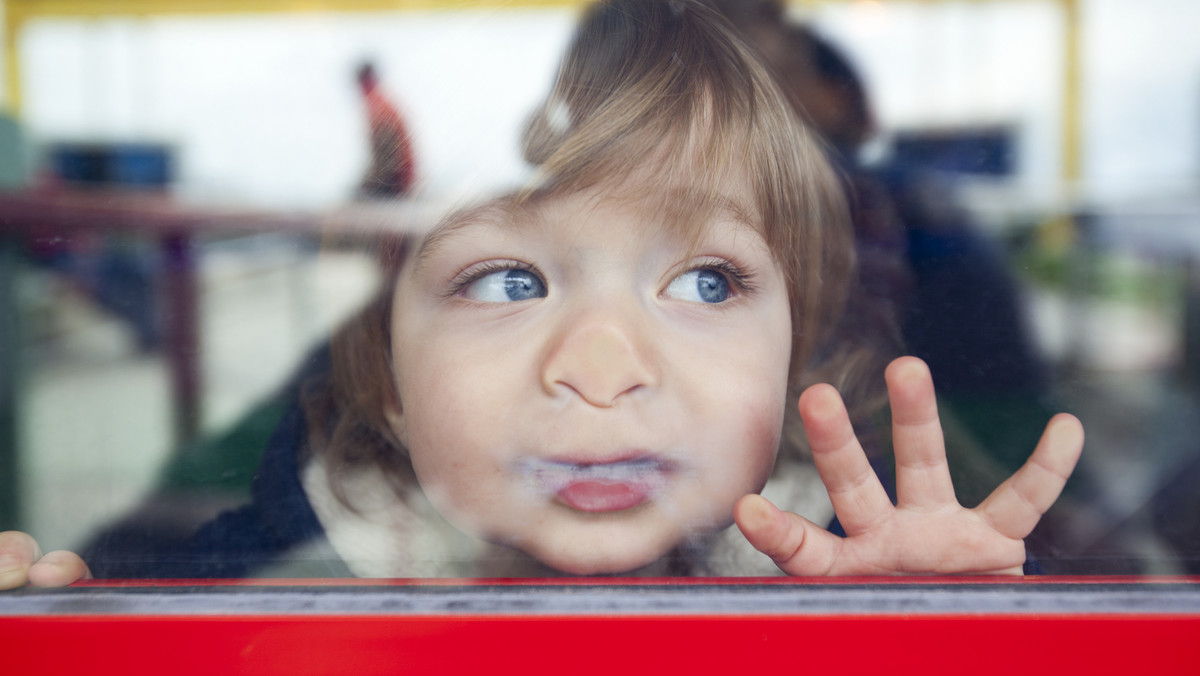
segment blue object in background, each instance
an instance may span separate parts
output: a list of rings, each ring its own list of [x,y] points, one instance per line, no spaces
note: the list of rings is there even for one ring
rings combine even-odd
[[[60,143],[51,145],[48,150],[48,159],[51,172],[64,182],[83,185],[120,187],[125,188],[164,188],[174,180],[175,164],[172,149],[164,144],[123,142],[119,143]]]
[[[101,246],[67,246],[48,255],[43,263],[76,281],[96,303],[132,326],[139,350],[147,352],[161,346],[162,334],[157,281],[161,264],[154,250],[142,242],[106,232],[101,234]],[[154,143],[119,142],[115,143],[58,143],[47,146],[46,159],[50,173],[63,183],[83,187],[146,190],[164,190],[173,182],[175,167],[172,147]]]
[[[980,127],[946,130],[903,132],[896,135],[892,148],[895,163],[908,168],[943,173],[1000,176],[1010,176],[1015,168],[1015,142],[1012,130],[1001,127]]]

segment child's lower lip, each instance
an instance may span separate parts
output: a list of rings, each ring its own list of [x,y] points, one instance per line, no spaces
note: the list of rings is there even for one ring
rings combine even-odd
[[[612,512],[626,510],[642,504],[650,498],[652,488],[644,482],[626,482],[590,479],[573,481],[562,487],[557,493],[558,499],[571,508],[586,512]]]
[[[543,495],[550,496],[560,504],[582,512],[614,512],[634,508],[654,498],[656,494],[665,488],[673,471],[673,463],[656,456],[644,454],[632,454],[628,459],[593,462],[536,458],[525,458],[517,462],[516,471],[530,480],[534,490]]]

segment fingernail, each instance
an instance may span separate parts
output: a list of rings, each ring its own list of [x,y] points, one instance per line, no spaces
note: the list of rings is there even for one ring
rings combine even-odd
[[[10,555],[0,555],[0,575],[6,574],[20,569],[21,565],[20,561],[17,558]]]
[[[823,421],[835,419],[838,415],[841,405],[840,398],[835,389],[829,386],[815,386],[805,393],[803,406],[807,408],[808,415],[817,421]]]
[[[752,510],[753,514],[754,528],[761,529],[774,524],[777,518],[778,510],[772,503],[764,498],[755,501],[755,508]]]
[[[0,558],[0,590],[5,590],[21,586],[25,583],[24,575],[19,561],[12,557],[6,556]]]
[[[898,376],[905,381],[910,381],[926,377],[928,370],[924,363],[919,360],[913,359],[904,361],[899,365]]]
[[[1060,416],[1052,419],[1048,427],[1049,436],[1052,443],[1061,444],[1070,441],[1074,442],[1077,437],[1081,434],[1080,424],[1073,418]]]

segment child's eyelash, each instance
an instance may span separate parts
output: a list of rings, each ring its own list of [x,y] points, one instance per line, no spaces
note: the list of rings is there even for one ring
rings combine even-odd
[[[477,281],[491,274],[513,270],[523,270],[541,276],[536,267],[527,263],[509,260],[489,261],[468,267],[453,278],[446,293],[448,298],[460,295]],[[705,270],[720,272],[729,282],[738,295],[752,295],[758,290],[754,273],[728,260],[716,258],[702,261],[687,268],[681,274]]]
[[[684,273],[706,270],[710,270],[718,272],[725,276],[739,294],[752,295],[758,290],[755,280],[755,274],[730,261],[723,259],[712,259],[703,261],[687,269]]]
[[[533,265],[511,260],[501,260],[497,261],[489,261],[470,266],[455,276],[451,281],[445,297],[450,298],[460,295],[475,282],[493,273],[520,270],[530,272],[541,277],[541,275]]]

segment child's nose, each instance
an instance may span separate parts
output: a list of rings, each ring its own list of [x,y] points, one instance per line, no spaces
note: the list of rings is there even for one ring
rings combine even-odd
[[[628,331],[614,323],[586,323],[567,330],[552,348],[543,368],[542,381],[547,392],[555,395],[563,386],[573,391],[591,405],[605,408],[615,406],[622,396],[642,388],[658,385],[658,375],[651,362],[635,342]]]

